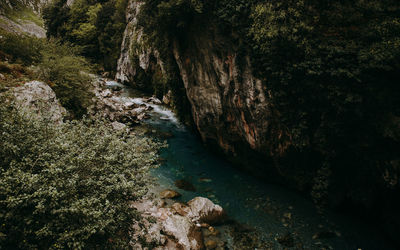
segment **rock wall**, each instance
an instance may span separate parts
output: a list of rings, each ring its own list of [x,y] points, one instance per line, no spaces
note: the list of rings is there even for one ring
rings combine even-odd
[[[290,139],[285,130],[279,123],[279,115],[273,108],[270,101],[270,97],[263,88],[262,81],[253,75],[249,56],[240,56],[229,39],[221,37],[216,30],[206,26],[205,30],[200,30],[193,39],[189,38],[192,42],[190,47],[181,48],[177,41],[174,46],[172,59],[177,65],[177,75],[182,78],[177,80],[182,81],[189,101],[194,123],[204,142],[216,145],[225,153],[238,160],[240,164],[246,162],[246,169],[259,173],[261,168],[267,172],[274,169],[258,165],[274,164],[271,155],[282,155],[290,144]],[[131,1],[127,12],[127,25],[124,35],[116,78],[120,82],[129,84],[142,89],[148,89],[155,74],[165,75],[164,64],[160,59],[158,51],[147,44],[143,30],[138,24],[138,19],[141,2]],[[235,157],[239,155],[241,159]]]
[[[64,107],[62,107],[59,101],[56,96],[55,92],[46,84],[42,82],[37,81],[33,81],[24,84],[23,86],[17,87],[12,91],[15,97],[15,104],[21,112],[24,112],[25,110],[32,111],[43,118],[56,123],[62,123],[64,118],[68,114]]]
[[[30,20],[24,12],[28,9],[32,11],[32,15],[36,15],[40,16],[43,8],[51,0],[5,0],[0,2],[0,29],[3,29],[8,32],[15,33],[19,35],[26,34],[40,38],[46,37],[46,32],[44,28],[36,22]],[[19,15],[15,13],[21,12],[22,13]]]
[[[147,45],[144,37],[143,30],[138,24],[138,15],[143,2],[130,1],[128,5],[126,18],[127,20],[127,25],[123,37],[121,48],[121,54],[117,66],[117,73],[115,78],[120,82],[127,84],[131,84],[140,89],[147,90],[150,84],[152,76],[158,71],[162,74],[165,74],[163,64],[159,57],[159,54],[157,50]]]
[[[191,46],[181,49],[177,42],[174,47],[174,57],[179,66],[180,72],[192,110],[195,124],[204,142],[213,141],[226,153],[233,155],[238,155],[240,150],[246,148],[264,155],[274,155],[283,153],[290,143],[284,128],[279,123],[279,115],[272,106],[270,97],[263,86],[262,81],[253,75],[250,59],[247,55],[240,56],[230,41],[219,36],[212,30],[198,32],[203,35],[193,39]]]

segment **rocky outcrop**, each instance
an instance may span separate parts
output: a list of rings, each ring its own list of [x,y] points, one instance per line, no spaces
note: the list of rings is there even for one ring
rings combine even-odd
[[[49,0],[5,0],[0,2],[0,28],[8,32],[15,33],[19,35],[26,34],[40,38],[46,37],[46,32],[42,25],[36,21],[31,20],[30,16],[25,13],[27,9],[28,10],[32,11],[31,15],[36,15],[40,16],[44,6],[49,3]],[[10,15],[8,14],[13,13]]]
[[[276,121],[279,117],[274,110],[269,96],[266,92],[261,80],[253,76],[249,56],[239,57],[236,51],[231,49],[233,45],[229,42],[217,37],[212,38],[205,36],[194,40],[191,48],[183,50],[176,44],[174,51],[175,59],[179,66],[180,72],[192,110],[194,121],[203,140],[216,142],[225,152],[235,156],[243,146],[255,151],[266,154],[282,153],[289,145],[285,131]],[[221,39],[217,45],[215,43],[216,39]]]
[[[15,98],[15,102],[19,110],[27,109],[32,110],[39,115],[53,122],[60,123],[62,122],[64,117],[66,116],[67,112],[61,105],[56,96],[53,90],[46,84],[42,82],[37,81],[33,81],[27,83],[20,87],[15,88],[13,91]]]
[[[132,237],[136,240],[144,237],[146,242],[150,244],[152,242],[159,246],[154,249],[176,249],[195,250],[204,248],[203,235],[201,230],[202,226],[200,223],[204,220],[211,217],[215,220],[212,222],[222,222],[225,215],[222,208],[206,198],[196,197],[187,204],[179,203],[175,203],[170,207],[163,207],[161,202],[146,200],[136,202],[131,205],[142,213],[145,218],[155,218],[155,223],[144,222],[146,230],[141,231],[139,225],[134,225],[135,233]],[[140,243],[136,243],[135,249],[144,249]]]
[[[40,14],[44,6],[50,2],[52,0],[2,0],[0,4],[0,7],[2,7],[2,10],[0,10],[0,13],[6,9],[6,8],[14,10],[20,8],[28,8],[33,10],[36,14]]]
[[[126,99],[120,95],[120,91],[121,87],[117,85],[110,86],[106,86],[107,79],[93,77],[94,78],[92,82],[94,95],[93,104],[88,110],[88,114],[93,117],[100,116],[110,121],[114,129],[119,130],[124,129],[128,129],[127,126],[131,126],[139,124],[141,120],[145,119],[149,117],[147,113],[153,109],[149,104],[138,104]]]
[[[7,17],[2,15],[0,15],[0,27],[8,32],[13,33],[15,33],[19,35],[24,34],[26,34],[40,38],[45,38],[46,36],[46,32],[44,28],[29,20],[22,20],[14,21]]]
[[[130,84],[137,88],[144,90],[148,90],[151,89],[151,79],[155,74],[164,75],[165,73],[163,64],[159,57],[158,51],[152,47],[147,45],[143,29],[138,24],[138,16],[143,2],[135,1],[131,0],[128,6],[126,20],[127,18],[127,25],[125,29],[121,46],[121,54],[118,62],[116,78],[118,81],[126,84]]]

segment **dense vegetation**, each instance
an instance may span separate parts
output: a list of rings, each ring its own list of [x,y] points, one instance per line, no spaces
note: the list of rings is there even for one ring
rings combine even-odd
[[[63,106],[69,110],[73,118],[81,118],[86,112],[91,103],[91,99],[93,95],[90,91],[91,85],[88,74],[91,70],[87,61],[82,56],[78,56],[79,50],[72,46],[53,39],[49,40],[32,37],[24,35],[18,35],[0,31],[0,54],[2,62],[0,62],[0,73],[5,74],[4,85],[10,85],[15,80],[20,81],[21,75],[30,76],[27,78],[43,80],[48,83],[56,93]],[[29,66],[35,66],[34,68]]]
[[[68,41],[56,39],[40,39],[24,35],[11,34],[0,29],[0,207],[0,248],[13,249],[129,249],[133,240],[130,234],[132,224],[141,220],[141,216],[130,206],[130,202],[139,199],[146,193],[150,180],[148,176],[148,169],[156,166],[157,153],[160,145],[145,137],[135,136],[124,131],[116,131],[100,117],[84,118],[93,96],[91,89],[90,65],[82,55],[85,50],[85,46],[72,46]],[[42,80],[51,86],[63,106],[67,108],[72,117],[63,123],[55,124],[42,111],[39,117],[36,111],[13,104],[12,89],[32,80]],[[35,102],[35,107],[47,106],[43,103]]]
[[[120,54],[120,46],[122,41],[122,37],[126,24],[125,17],[127,4],[128,0],[108,0],[104,1],[88,0],[76,0],[70,7],[66,5],[67,0],[55,0],[43,10],[43,16],[47,30],[47,37],[57,37],[61,39],[65,42],[69,42],[80,48],[81,54],[104,67],[106,71],[115,72],[118,58]]]
[[[136,211],[130,207],[129,201],[135,200],[145,194],[148,183],[147,170],[155,165],[158,145],[145,138],[138,138],[123,132],[116,132],[100,119],[76,121],[57,125],[50,122],[44,117],[39,117],[31,111],[15,107],[5,100],[3,95],[0,110],[0,177],[1,181],[0,192],[0,245],[6,249],[96,249],[127,248],[131,239],[128,234],[132,220],[141,220]]]

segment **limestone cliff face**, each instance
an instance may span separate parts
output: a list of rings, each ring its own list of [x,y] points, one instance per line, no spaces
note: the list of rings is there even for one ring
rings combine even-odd
[[[26,34],[37,37],[42,38],[46,37],[46,32],[42,25],[27,18],[26,14],[22,14],[17,18],[15,18],[16,14],[21,11],[29,10],[33,12],[32,14],[40,16],[43,8],[43,7],[52,0],[2,0],[0,3],[0,29],[3,29],[11,33],[22,34]],[[11,17],[10,17],[9,13],[13,13]]]
[[[214,141],[228,154],[236,156],[238,152],[248,149],[266,156],[282,154],[289,145],[285,131],[278,122],[279,115],[274,109],[271,103],[271,98],[264,88],[261,80],[256,78],[252,73],[252,68],[249,56],[239,56],[231,43],[215,34],[205,34],[195,39],[189,48],[182,49],[175,43],[174,56],[179,67],[181,76],[184,83],[187,95],[191,105],[194,121],[201,136],[204,141]]]
[[[138,17],[140,9],[143,3],[135,1],[130,1],[128,6],[126,20],[127,18],[127,25],[123,37],[121,48],[121,54],[118,61],[116,79],[121,82],[133,84],[136,88],[146,89],[149,81],[146,77],[151,77],[157,70],[164,73],[163,64],[159,57],[157,50],[149,46],[147,46],[144,38],[143,29],[138,24]]]

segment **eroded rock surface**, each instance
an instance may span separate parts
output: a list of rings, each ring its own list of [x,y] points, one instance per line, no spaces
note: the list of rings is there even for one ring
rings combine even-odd
[[[222,208],[206,198],[196,197],[187,204],[181,203],[175,203],[170,207],[163,207],[162,202],[147,200],[136,202],[132,204],[139,212],[142,212],[145,218],[155,218],[155,223],[153,224],[145,221],[145,227],[149,230],[140,231],[137,224],[135,225],[136,233],[133,235],[134,239],[145,237],[147,242],[154,242],[159,246],[155,249],[185,249],[189,250],[204,249],[204,241],[200,221],[213,215],[214,221],[221,221],[224,213]],[[134,246],[139,249],[142,249],[143,245],[137,244]]]
[[[15,88],[13,92],[15,97],[16,103],[21,108],[27,108],[33,110],[38,114],[54,122],[61,123],[63,120],[64,116],[66,116],[67,112],[64,107],[62,107],[56,96],[55,92],[46,84],[42,82],[38,81],[33,81],[27,83],[20,87]]]
[[[158,51],[150,46],[147,46],[144,38],[143,29],[138,24],[138,17],[140,9],[144,2],[130,0],[126,17],[127,21],[127,25],[125,29],[121,46],[121,54],[118,62],[116,78],[119,82],[128,83],[138,88],[143,89],[151,88],[151,86],[146,86],[147,82],[143,77],[143,75],[152,75],[156,70],[163,74],[164,68],[162,61],[160,60]]]

